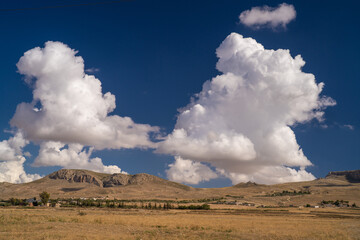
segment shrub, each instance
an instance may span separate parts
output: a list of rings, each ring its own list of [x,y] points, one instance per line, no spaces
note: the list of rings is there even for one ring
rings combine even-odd
[[[79,210],[78,215],[83,216],[87,215],[87,213],[82,211],[80,211]]]
[[[50,194],[47,192],[45,191],[39,194],[39,195],[41,199],[41,201],[45,206],[46,202],[47,204],[50,198]]]
[[[199,210],[208,210],[210,209],[210,205],[206,204],[202,204],[204,205],[180,205],[179,204],[178,209],[184,209]]]

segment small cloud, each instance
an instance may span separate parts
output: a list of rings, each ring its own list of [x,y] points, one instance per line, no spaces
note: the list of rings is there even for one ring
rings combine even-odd
[[[30,152],[24,152],[24,156],[29,157],[31,157],[32,156]]]
[[[165,133],[161,131],[158,132],[153,134],[153,136],[154,140],[161,141],[166,139],[167,138],[167,134],[166,136]]]
[[[175,162],[168,165],[170,167],[166,172],[168,179],[172,181],[180,182],[190,184],[198,184],[201,182],[210,180],[218,177],[218,175],[207,166],[199,162],[195,162],[190,160],[184,159],[178,156],[175,156]]]
[[[16,131],[13,129],[4,129],[3,132],[6,133],[14,135],[16,134]]]
[[[40,144],[39,154],[35,160],[32,166],[60,166],[65,168],[74,169],[86,169],[98,172],[109,173],[111,174],[116,173],[129,174],[121,170],[118,166],[114,165],[104,165],[101,158],[96,157],[91,159],[93,148],[87,148],[80,144],[69,144],[67,145],[60,142],[48,141]]]
[[[256,7],[251,8],[251,10],[247,10],[242,12],[239,17],[241,23],[249,27],[253,27],[256,29],[263,27],[268,27],[272,28],[281,27],[286,28],[286,26],[290,21],[294,20],[296,16],[296,12],[294,6],[290,4],[282,3],[277,8],[273,8],[268,6]]]
[[[342,126],[350,130],[354,130],[354,126],[349,124],[346,124]]]
[[[88,68],[90,69],[85,69],[85,72],[88,73],[93,73],[98,72],[101,70],[98,68]]]

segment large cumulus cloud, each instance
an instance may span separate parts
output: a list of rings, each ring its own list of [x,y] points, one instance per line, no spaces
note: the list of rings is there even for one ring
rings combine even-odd
[[[19,103],[10,124],[21,133],[21,138],[16,136],[7,140],[0,142],[0,181],[7,181],[16,183],[30,181],[40,176],[25,175],[23,164],[26,160],[22,153],[22,148],[31,141],[40,146],[39,155],[35,158],[34,166],[61,166],[67,168],[80,168],[109,173],[119,173],[123,171],[116,165],[105,166],[99,157],[91,157],[93,150],[132,148],[149,148],[155,146],[148,136],[153,132],[157,132],[159,128],[144,124],[137,124],[129,117],[124,117],[110,114],[115,110],[115,96],[108,92],[103,94],[100,80],[91,75],[85,74],[83,57],[76,56],[77,52],[61,42],[45,42],[45,48],[36,47],[24,53],[17,64],[18,71],[25,76],[25,80],[33,89],[33,100],[29,103]]]
[[[335,101],[330,98],[320,96],[324,83],[317,84],[313,74],[305,73],[301,69],[305,63],[299,54],[294,59],[288,50],[268,50],[251,38],[246,38],[233,32],[225,39],[216,52],[219,59],[216,66],[222,74],[204,83],[202,90],[188,106],[181,110],[175,128],[158,147],[157,152],[170,154],[198,162],[208,162],[224,175],[236,182],[250,180],[265,183],[270,183],[290,181],[310,180],[315,177],[303,169],[311,164],[298,144],[294,133],[290,127],[297,123],[304,123],[315,118],[322,122],[324,108],[335,105]],[[298,171],[290,167],[302,167]]]
[[[65,143],[77,143],[89,146],[93,146],[97,149],[112,149],[142,147],[152,147],[153,143],[149,139],[149,133],[158,129],[146,124],[136,124],[131,118],[114,115],[109,115],[115,108],[115,96],[109,92],[102,94],[101,82],[93,76],[84,73],[84,62],[81,56],[76,56],[77,52],[61,42],[54,42],[48,41],[43,48],[37,47],[26,52],[20,59],[17,65],[19,72],[25,76],[27,81],[31,83],[34,78],[33,102],[29,103],[22,103],[17,106],[16,112],[11,121],[11,125],[23,130],[27,138],[33,141],[57,141]]]

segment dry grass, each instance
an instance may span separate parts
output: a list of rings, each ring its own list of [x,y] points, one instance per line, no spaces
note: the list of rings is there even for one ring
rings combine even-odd
[[[282,209],[260,210],[256,209],[240,210],[182,211],[178,210],[163,211],[143,210],[96,209],[63,208],[59,209],[41,208],[32,209],[10,208],[0,208],[0,239],[360,239],[360,211],[345,209],[326,211],[322,209],[313,210]]]

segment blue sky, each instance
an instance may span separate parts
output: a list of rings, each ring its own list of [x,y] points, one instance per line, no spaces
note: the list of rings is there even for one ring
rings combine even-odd
[[[32,102],[32,90],[24,83],[23,78],[17,71],[16,64],[26,51],[38,46],[43,47],[46,41],[60,41],[79,51],[78,55],[84,59],[86,69],[98,69],[94,74],[102,83],[103,93],[110,91],[116,98],[116,109],[111,114],[130,117],[137,123],[142,123],[160,127],[162,132],[168,134],[172,132],[177,119],[178,109],[187,105],[193,95],[201,91],[203,83],[219,74],[215,67],[218,60],[215,51],[226,37],[233,32],[255,39],[267,49],[289,49],[293,57],[300,54],[306,63],[302,71],[314,74],[317,83],[324,82],[325,86],[322,93],[336,100],[338,105],[325,109],[325,120],[322,124],[314,120],[304,124],[292,126],[297,141],[307,158],[314,164],[306,169],[317,177],[323,177],[330,171],[359,169],[360,143],[359,125],[360,111],[358,105],[360,101],[360,85],[358,40],[360,36],[360,21],[358,15],[359,4],[354,1],[286,1],[295,7],[297,15],[285,28],[274,29],[266,28],[256,29],[245,26],[238,21],[240,13],[253,7],[267,5],[275,7],[284,2],[280,1],[131,1],[100,5],[77,6],[62,8],[15,11],[0,11],[1,44],[0,49],[2,53],[0,73],[0,130],[0,140],[8,139],[11,135],[7,130],[11,129],[9,122],[14,115],[17,105],[22,102]],[[121,149],[95,151],[92,156],[102,158],[104,165],[119,165],[122,170],[132,174],[144,172],[166,178],[165,171],[174,158],[170,155],[153,153],[153,149]],[[48,1],[15,1],[1,2],[0,9],[27,8],[71,4],[75,1],[60,0]],[[26,172],[45,175],[61,167],[35,167],[31,165],[38,153],[39,147],[37,143],[32,143],[23,149],[31,153],[24,165]],[[231,181],[224,177],[195,185],[202,187],[218,187],[231,185]],[[98,1],[79,1],[79,3],[89,3]]]

